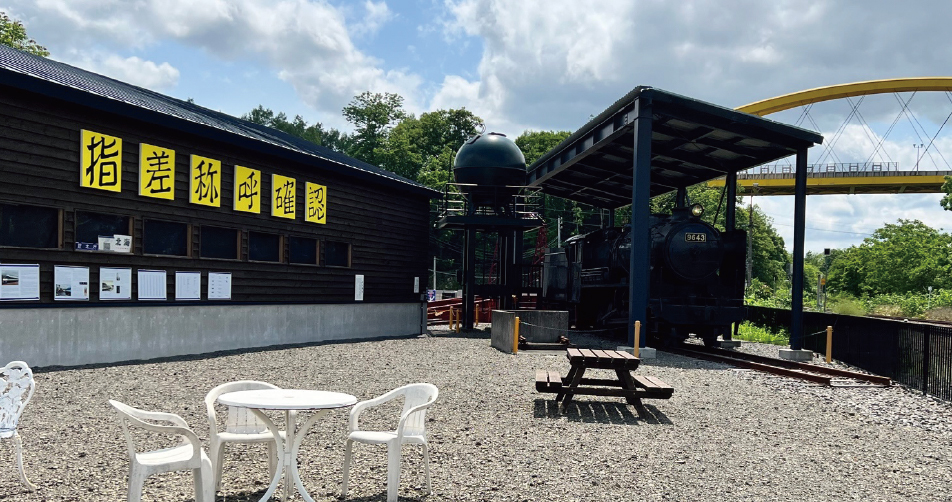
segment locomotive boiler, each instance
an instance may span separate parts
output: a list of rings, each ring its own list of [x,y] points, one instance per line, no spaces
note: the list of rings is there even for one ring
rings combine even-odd
[[[675,343],[694,335],[703,339],[706,345],[715,345],[718,335],[728,334],[732,323],[743,321],[747,314],[743,303],[746,231],[738,230],[722,232],[701,220],[703,207],[683,203],[669,214],[651,214],[648,229],[639,228],[633,233],[630,225],[602,229],[567,239],[564,248],[554,248],[546,255],[543,297],[549,304],[560,305],[574,313],[576,328],[605,328],[628,325],[628,311],[630,254],[632,239],[650,239],[650,273],[647,320],[648,335],[661,344]]]

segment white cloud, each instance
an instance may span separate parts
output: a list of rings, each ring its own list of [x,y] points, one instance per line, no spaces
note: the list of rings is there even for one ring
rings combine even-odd
[[[363,5],[365,13],[354,26],[350,26],[341,10],[323,1],[289,0],[83,0],[10,0],[13,4],[11,10],[40,31],[54,58],[61,58],[63,53],[75,61],[81,59],[72,55],[71,47],[94,48],[98,51],[116,54],[150,47],[160,42],[172,42],[205,51],[224,61],[243,61],[263,65],[291,85],[304,101],[318,110],[339,116],[341,108],[355,95],[367,90],[399,93],[408,99],[412,111],[421,79],[407,70],[384,70],[380,61],[356,48],[351,37],[352,32],[371,34],[393,17],[386,3],[366,1]],[[118,67],[98,64],[97,69]],[[103,60],[127,59],[117,56]]]
[[[484,46],[477,77],[467,79],[481,87],[480,98],[490,94],[498,107],[494,114],[506,117],[510,123],[546,129],[574,129],[637,85],[651,85],[728,106],[737,106],[777,95],[820,86],[879,78],[949,74],[952,47],[943,40],[944,20],[952,16],[952,4],[937,1],[915,9],[887,0],[838,2],[786,0],[771,2],[748,0],[662,2],[549,0],[447,0],[448,19],[444,20],[444,33],[453,44],[466,39],[481,40]]]
[[[105,75],[127,83],[159,91],[171,89],[177,85],[180,74],[179,70],[172,66],[167,62],[157,64],[151,61],[146,61],[134,56],[125,58],[113,54],[103,55],[99,54],[93,55],[81,55],[78,60],[67,60],[67,62],[83,67],[91,71]]]
[[[395,16],[384,1],[374,3],[370,0],[364,1],[364,12],[359,21],[352,24],[351,33],[356,36],[363,36],[372,35],[379,31],[381,27],[393,19]]]

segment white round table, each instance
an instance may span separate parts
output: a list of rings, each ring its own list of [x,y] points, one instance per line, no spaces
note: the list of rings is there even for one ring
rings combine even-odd
[[[266,424],[274,436],[278,447],[278,467],[269,488],[260,500],[267,501],[277,488],[283,472],[285,479],[285,490],[283,501],[288,499],[292,481],[303,498],[309,502],[314,502],[303,486],[298,470],[297,455],[300,445],[308,430],[320,418],[333,409],[348,407],[354,405],[357,401],[356,397],[345,393],[297,389],[261,389],[226,393],[219,396],[218,401],[224,405],[248,408]],[[263,410],[284,410],[288,430],[286,439],[282,441],[279,429]],[[291,411],[317,411],[295,431],[295,419]]]

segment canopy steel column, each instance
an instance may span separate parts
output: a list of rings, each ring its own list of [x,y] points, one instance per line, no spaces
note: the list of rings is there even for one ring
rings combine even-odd
[[[803,346],[803,275],[805,228],[805,213],[807,178],[807,148],[802,148],[797,151],[795,181],[794,236],[793,252],[792,305],[790,347],[794,350],[801,350]]]
[[[647,316],[648,303],[650,239],[648,229],[649,225],[650,181],[652,124],[653,118],[651,102],[641,97],[634,102],[634,138],[631,232],[631,241],[629,286],[630,290],[628,333],[629,344],[634,346],[634,321],[641,321],[643,330],[647,330]],[[642,332],[639,345],[644,348],[646,337]]]
[[[465,246],[463,268],[464,272],[463,283],[462,307],[463,313],[463,326],[467,329],[472,328],[475,318],[474,308],[475,292],[475,285],[476,238],[476,230],[473,228],[465,228]]]
[[[736,198],[737,174],[734,170],[727,174],[725,182],[726,193],[725,226],[725,231],[731,231],[735,230],[736,222]]]

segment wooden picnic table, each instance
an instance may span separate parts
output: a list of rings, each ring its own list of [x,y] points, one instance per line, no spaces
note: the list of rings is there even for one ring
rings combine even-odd
[[[538,391],[557,393],[556,402],[562,401],[562,406],[566,407],[575,395],[623,396],[628,403],[642,408],[641,398],[669,399],[674,389],[657,378],[648,376],[632,376],[631,372],[638,368],[641,360],[630,353],[622,351],[568,348],[565,353],[571,367],[567,376],[563,378],[555,371],[538,370],[536,376],[536,387]],[[584,374],[589,368],[613,370],[616,378],[585,378]]]

